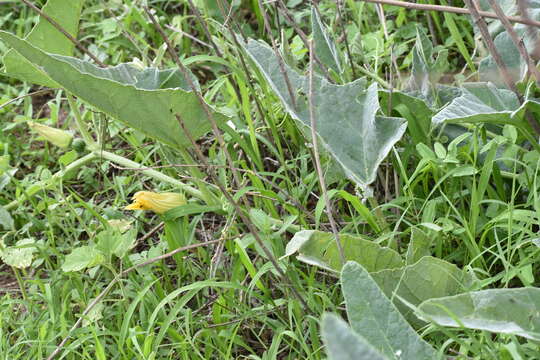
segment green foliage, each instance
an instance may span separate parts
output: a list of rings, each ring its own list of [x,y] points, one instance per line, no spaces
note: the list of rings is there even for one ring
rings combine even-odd
[[[332,233],[328,233],[310,230],[304,230],[295,234],[291,241],[287,244],[285,256],[290,256],[298,252],[297,258],[301,261],[326,269],[337,272],[341,271],[342,265],[335,239]],[[346,260],[355,261],[363,266],[367,271],[372,272],[388,269],[400,268],[404,263],[399,254],[390,248],[383,247],[370,240],[344,234],[340,234],[340,242],[344,252]]]
[[[322,77],[314,75],[313,98],[316,105],[314,111],[317,124],[316,131],[328,151],[341,165],[349,177],[358,184],[365,187],[375,180],[376,170],[394,145],[401,137],[405,131],[406,125],[402,119],[382,116],[378,116],[379,106],[377,86],[374,82],[365,90],[365,78],[343,85],[333,85]],[[307,76],[302,76],[286,65],[286,74],[289,84],[280,70],[279,61],[269,46],[257,41],[249,40],[245,48],[272,88],[280,98],[290,115],[299,121],[301,125],[309,128],[311,123],[308,108],[309,85]],[[336,117],[340,121],[336,127]]]
[[[420,305],[419,312],[423,318],[443,326],[462,327],[473,329],[485,330],[496,333],[513,334],[540,341],[540,322],[538,317],[540,301],[540,288],[521,288],[519,289],[493,289],[466,293],[454,296],[428,300]]]
[[[368,343],[384,354],[388,359],[436,359],[436,352],[430,345],[420,338],[383,293],[368,272],[360,264],[353,262],[348,262],[344,267],[341,274],[341,280],[348,316],[352,329],[366,339]]]
[[[103,2],[89,0],[69,3],[52,0],[42,7],[108,67],[98,67],[21,1],[0,6],[0,46],[7,75],[0,82],[0,359],[46,359],[67,334],[69,339],[56,358],[67,359],[325,359],[393,359],[452,358],[517,360],[538,358],[537,298],[540,212],[539,146],[528,120],[540,114],[538,89],[529,79],[517,85],[520,97],[500,87],[500,78],[467,16],[417,11],[350,0],[339,2],[319,1],[316,9],[299,0],[271,2],[245,1],[194,1],[200,18],[188,2],[147,1],[150,8],[218,122],[223,137],[206,136],[210,126],[205,112],[140,2],[128,0]],[[358,262],[342,265],[314,166],[308,100],[312,94],[326,185],[346,259]],[[149,212],[125,212],[130,197],[140,190],[185,193],[188,203],[159,216]],[[75,135],[71,147],[59,149],[28,131],[27,122],[39,122]],[[519,64],[519,79],[524,65],[497,20],[487,21],[507,64]],[[264,13],[286,64],[287,83],[264,27]],[[314,65],[313,95],[309,88],[307,40],[313,42],[318,60]],[[280,277],[251,231],[259,236],[288,278]],[[199,146],[193,149],[174,115],[183,118]],[[515,25],[531,54],[535,51],[526,26]],[[239,206],[232,206],[209,173],[213,172]],[[349,325],[332,313],[340,313],[345,299]],[[207,157],[208,166],[193,160],[196,149]],[[506,12],[516,14],[512,1],[501,2]],[[530,16],[538,19],[538,5],[533,1]],[[36,83],[60,88],[51,90],[35,88]],[[341,269],[342,290],[334,278]],[[166,254],[185,245],[191,250]],[[312,28],[306,38],[297,30]],[[82,317],[81,327],[68,331]]]
[[[342,74],[342,68],[340,62],[340,58],[333,40],[325,28],[315,7],[312,7],[311,12],[311,23],[315,53],[321,62],[329,69],[331,69],[338,74]]]
[[[49,53],[68,56],[72,56],[75,45],[71,41],[48,21],[40,17],[38,22],[25,38],[29,43],[42,50]],[[57,83],[44,73],[34,61],[27,59],[11,48],[3,57],[4,69],[7,74],[14,77],[37,84],[50,87],[58,87]],[[79,20],[84,0],[77,0],[66,2],[62,0],[50,0],[41,10],[50,17],[66,31],[72,36],[76,38],[79,30]]]
[[[327,348],[328,357],[332,360],[383,360],[388,359],[375,349],[363,338],[352,330],[347,323],[334,314],[324,314],[322,318],[321,333]]]
[[[192,145],[175,116],[179,115],[193,139],[197,139],[210,131],[210,124],[199,101],[182,76],[173,70],[141,69],[129,64],[123,64],[103,70],[88,62],[68,57],[47,54],[27,42],[3,31],[0,38],[14,48],[67,90],[95,107],[158,140],[173,147],[180,148]],[[214,112],[215,121],[221,122],[226,118],[222,115]]]

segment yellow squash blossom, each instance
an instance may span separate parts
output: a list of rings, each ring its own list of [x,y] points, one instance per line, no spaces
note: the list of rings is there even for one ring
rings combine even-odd
[[[133,203],[124,208],[127,210],[150,210],[156,212],[154,213],[162,214],[173,208],[186,204],[186,200],[183,194],[170,192],[162,193],[158,193],[146,191],[139,191],[132,196]]]
[[[29,121],[28,125],[32,130],[36,132],[48,141],[59,147],[64,148],[68,147],[73,139],[73,135],[67,131],[51,127],[33,121]]]

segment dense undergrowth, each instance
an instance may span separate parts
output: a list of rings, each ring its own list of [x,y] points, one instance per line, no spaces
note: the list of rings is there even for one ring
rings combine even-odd
[[[88,64],[97,62],[68,42],[55,42],[62,34],[22,41],[38,21],[38,15],[21,1],[0,2],[0,23],[2,32],[0,45],[5,67],[0,84],[0,316],[0,359],[45,359],[70,335],[57,354],[57,359],[337,359],[352,344],[340,344],[350,330],[330,315],[325,315],[324,337],[329,354],[321,337],[321,316],[328,311],[348,319],[355,332],[352,343],[366,341],[381,353],[366,358],[540,359],[540,297],[537,292],[539,269],[539,147],[533,124],[539,110],[536,84],[522,77],[523,61],[497,21],[488,25],[517,85],[517,95],[504,87],[497,68],[467,16],[377,6],[359,1],[320,1],[315,8],[302,1],[265,2],[263,12],[258,1],[219,1],[115,1],[81,0],[80,23],[64,19],[90,53],[106,66],[133,63],[108,73]],[[183,193],[188,202],[163,214],[124,210],[138,191]],[[29,121],[65,130],[68,145],[51,141]],[[338,228],[345,258],[361,264],[348,264],[338,280],[343,263],[333,235],[333,224]],[[331,207],[324,198],[315,163],[319,156]],[[405,349],[421,337],[426,342],[424,355]],[[6,60],[11,46],[22,54],[13,63]],[[192,246],[160,261],[151,260],[175,249]],[[82,62],[45,54],[38,49],[86,60]],[[483,290],[518,288],[523,292],[488,293]],[[315,119],[320,143],[314,146],[311,128]],[[169,40],[186,71],[166,48]],[[220,130],[213,133],[209,120],[215,120]],[[37,63],[41,78],[28,69]],[[491,302],[484,310],[469,305]],[[375,300],[375,308],[360,309]]]

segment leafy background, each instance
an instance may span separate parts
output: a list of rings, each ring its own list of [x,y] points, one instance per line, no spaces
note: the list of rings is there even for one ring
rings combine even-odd
[[[297,1],[259,2],[221,1],[73,1],[34,2],[88,49],[82,51],[24,3],[0,3],[2,74],[0,106],[0,272],[0,355],[7,359],[119,359],[238,358],[263,359],[431,359],[435,358],[532,359],[539,354],[538,292],[538,141],[531,121],[539,111],[536,82],[526,77],[525,63],[499,21],[489,20],[488,29],[517,87],[507,90],[493,59],[467,16],[411,10],[352,1],[309,4]],[[133,193],[142,190],[183,192],[189,202],[162,215],[122,211]],[[58,148],[30,128],[30,121],[60,129],[74,139],[68,148]],[[533,28],[514,25],[534,57]],[[507,13],[518,12],[512,1],[499,1]],[[531,17],[537,18],[536,2],[531,3]],[[322,174],[314,165],[320,155]]]

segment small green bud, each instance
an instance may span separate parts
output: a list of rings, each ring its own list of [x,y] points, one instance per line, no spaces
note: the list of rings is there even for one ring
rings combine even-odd
[[[73,140],[72,144],[72,148],[78,152],[79,154],[84,152],[86,147],[86,143],[83,139],[77,138]]]

